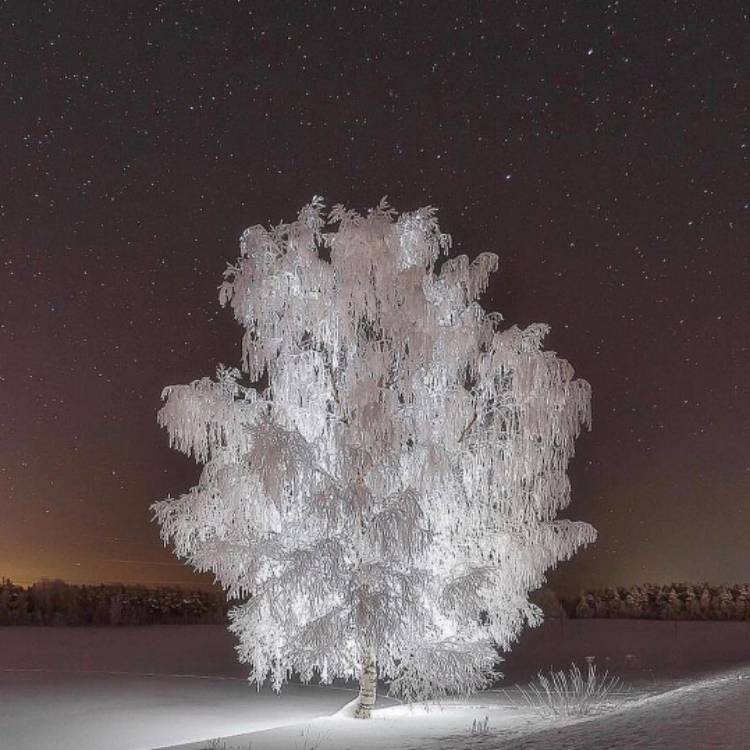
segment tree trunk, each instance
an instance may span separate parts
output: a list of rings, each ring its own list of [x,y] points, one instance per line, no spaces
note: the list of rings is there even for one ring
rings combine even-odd
[[[370,718],[371,712],[376,700],[377,684],[377,676],[376,661],[373,656],[369,656],[364,659],[362,673],[360,681],[359,703],[354,714],[355,718],[364,719]]]

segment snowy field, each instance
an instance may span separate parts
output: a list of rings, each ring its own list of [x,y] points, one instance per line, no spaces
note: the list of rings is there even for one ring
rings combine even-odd
[[[294,685],[280,697],[267,690],[256,693],[242,679],[213,677],[140,675],[132,673],[114,673],[12,670],[0,672],[0,748],[6,750],[142,750],[226,735],[252,732],[295,722],[305,722],[336,711],[351,697],[350,693]]]
[[[564,750],[719,750],[742,750],[750,747],[750,734],[747,727],[747,712],[750,705],[750,668],[743,679],[738,679],[742,671],[733,670],[678,687],[660,689],[659,683],[653,684],[642,694],[635,693],[617,711],[591,719],[563,722],[542,719],[508,705],[503,696],[490,693],[475,697],[468,706],[455,705],[429,709],[386,708],[376,711],[370,724],[347,718],[321,718],[298,725],[229,738],[215,747],[228,750],[347,750],[351,748],[371,748],[379,750]],[[207,742],[181,746],[178,750],[201,750],[212,748]],[[487,720],[487,731],[480,734],[472,733],[472,723]]]
[[[210,626],[164,626],[137,628],[0,628],[0,750],[148,750],[165,747],[230,750],[342,750],[346,748],[413,749],[512,748],[571,750],[750,748],[745,722],[750,699],[750,627],[744,623],[669,623],[634,621],[580,621],[564,623],[552,622],[526,634],[506,663],[509,689],[546,664],[562,665],[591,656],[623,677],[630,689],[621,709],[604,717],[566,724],[541,719],[513,704],[504,691],[488,691],[463,704],[409,708],[384,699],[370,723],[334,715],[355,695],[346,689],[291,685],[280,696],[248,687],[233,656],[231,638],[222,628]],[[488,724],[485,734],[472,734],[473,721]]]

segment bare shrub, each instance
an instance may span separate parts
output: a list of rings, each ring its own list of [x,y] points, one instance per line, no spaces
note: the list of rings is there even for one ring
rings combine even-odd
[[[471,728],[471,735],[486,735],[490,734],[489,717],[486,715],[483,720],[474,719]]]
[[[520,694],[522,705],[545,717],[580,717],[593,715],[616,708],[622,701],[622,680],[605,672],[599,675],[593,662],[589,662],[585,678],[578,665],[572,664],[569,670],[549,671],[548,674],[538,673],[537,678],[524,687],[516,686]]]

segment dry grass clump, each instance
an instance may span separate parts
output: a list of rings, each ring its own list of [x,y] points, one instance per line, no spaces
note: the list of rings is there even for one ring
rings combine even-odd
[[[605,672],[599,675],[593,662],[589,662],[585,677],[577,665],[572,664],[569,670],[550,671],[546,674],[538,673],[537,678],[524,687],[516,686],[521,697],[522,705],[545,717],[582,717],[594,715],[616,708],[622,701],[622,680]]]

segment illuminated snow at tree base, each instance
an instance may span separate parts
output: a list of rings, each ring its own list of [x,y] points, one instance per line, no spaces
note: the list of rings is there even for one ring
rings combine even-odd
[[[567,362],[540,348],[546,325],[502,328],[500,314],[485,312],[477,302],[498,262],[493,253],[444,259],[452,240],[440,231],[432,207],[399,215],[384,202],[364,216],[337,205],[325,217],[322,200],[316,197],[291,224],[250,228],[242,235],[240,259],[227,269],[220,296],[244,328],[242,366],[250,386],[237,369],[220,368],[216,377],[165,389],[166,402],[158,417],[175,447],[205,464],[199,483],[183,496],[154,504],[165,542],[198,571],[212,571],[231,597],[242,601],[232,612],[232,629],[240,639],[239,653],[255,682],[270,678],[278,689],[293,671],[304,679],[358,678],[362,684],[362,715],[374,701],[374,671],[407,700],[471,693],[492,680],[498,648],[508,648],[525,624],[538,624],[541,615],[527,595],[544,582],[545,571],[596,537],[590,525],[554,518],[571,500],[566,470],[581,425],[589,422],[590,389]]]

